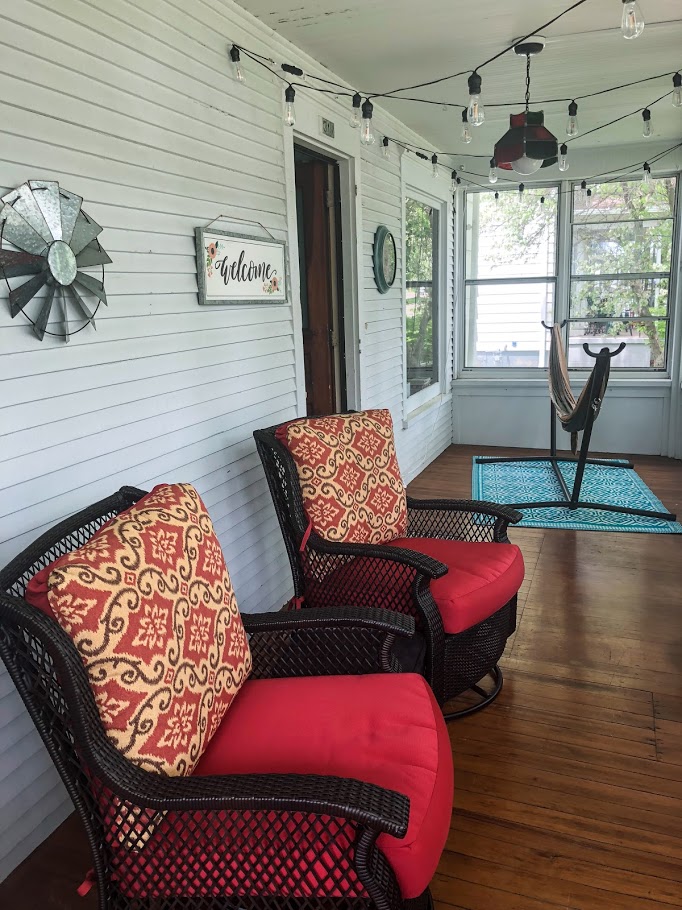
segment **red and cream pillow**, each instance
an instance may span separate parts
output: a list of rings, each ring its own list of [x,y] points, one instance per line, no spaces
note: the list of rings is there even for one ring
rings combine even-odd
[[[407,526],[406,495],[396,457],[392,421],[389,411],[384,409],[294,421],[278,428],[277,437],[290,452],[297,468],[305,512],[314,530],[324,539],[337,542],[379,544],[405,535]]]
[[[129,760],[150,771],[175,776],[191,773],[251,668],[250,650],[221,549],[208,514],[196,490],[188,484],[162,484],[105,525],[84,546],[59,558],[30,585],[26,598],[38,606],[41,583],[47,573],[47,600],[52,613],[74,642],[84,662],[106,734]]]

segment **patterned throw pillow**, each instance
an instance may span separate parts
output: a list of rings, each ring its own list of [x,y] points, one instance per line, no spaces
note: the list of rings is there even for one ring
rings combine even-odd
[[[106,734],[129,760],[152,772],[175,776],[191,773],[251,668],[250,650],[224,559],[208,513],[194,487],[184,484],[162,484],[104,526],[84,546],[59,558],[52,566],[48,582],[48,602],[58,622],[73,639],[85,665]]]
[[[290,452],[296,465],[306,514],[314,530],[325,539],[338,542],[379,544],[405,535],[407,524],[406,495],[396,457],[391,416],[389,410],[370,410],[354,414],[297,420],[277,429],[277,436]]]

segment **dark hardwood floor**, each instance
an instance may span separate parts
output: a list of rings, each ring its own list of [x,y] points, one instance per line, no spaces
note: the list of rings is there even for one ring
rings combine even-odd
[[[431,887],[439,910],[667,910],[682,906],[682,536],[512,529],[511,537],[524,551],[527,572],[520,599],[518,628],[504,659],[505,686],[498,700],[483,712],[449,725],[455,762],[455,798],[449,842]],[[0,906],[20,910],[95,910],[95,894],[81,899],[74,892],[90,864],[82,835],[73,816],[0,886]],[[413,496],[470,498],[472,455],[502,451],[477,447],[451,447],[409,486]],[[671,511],[682,513],[682,461],[635,456],[636,470]]]

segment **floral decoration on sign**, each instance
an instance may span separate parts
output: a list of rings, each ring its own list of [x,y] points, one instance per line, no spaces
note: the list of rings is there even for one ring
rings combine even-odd
[[[272,294],[277,293],[280,289],[281,286],[279,277],[272,277],[271,279],[263,284],[263,290],[265,293]]]
[[[206,265],[207,273],[210,278],[213,274],[213,267],[214,261],[218,253],[220,242],[216,240],[211,242],[205,247],[206,251]]]

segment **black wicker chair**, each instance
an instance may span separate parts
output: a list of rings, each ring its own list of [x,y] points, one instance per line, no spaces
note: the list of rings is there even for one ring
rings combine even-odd
[[[438,560],[405,547],[330,542],[313,531],[305,511],[297,469],[293,456],[276,435],[287,423],[254,432],[257,448],[264,467],[292,569],[295,596],[292,607],[331,607],[341,604],[381,607],[416,617],[418,633],[406,649],[399,644],[396,652],[404,668],[423,672],[441,706],[470,690],[466,703],[444,714],[447,721],[469,715],[491,703],[502,689],[503,677],[498,665],[508,638],[516,629],[516,593],[486,619],[456,634],[445,633],[441,613],[431,593],[431,582],[448,574],[448,567]],[[522,520],[519,512],[503,505],[483,501],[453,500],[416,500],[408,496],[408,538],[430,538],[508,544],[507,527]],[[421,642],[421,653],[415,646]]]
[[[273,774],[172,778],[146,772],[125,759],[106,737],[79,653],[59,624],[24,600],[25,587],[35,572],[86,541],[106,520],[136,502],[143,491],[127,487],[55,526],[0,571],[0,655],[42,738],[86,830],[95,868],[88,874],[98,888],[100,910],[160,910],[238,908],[245,910],[374,910],[404,910],[408,906],[425,910],[432,903],[428,889],[418,898],[403,900],[393,869],[375,842],[383,831],[399,839],[406,834],[410,801],[402,794],[357,780],[332,777]],[[392,656],[393,642],[414,634],[414,619],[379,610],[333,608],[316,612],[243,615],[253,657],[253,678],[379,673],[397,669]],[[320,897],[319,841],[321,831],[340,856],[338,867],[325,869],[330,897]],[[294,862],[309,894],[278,896],[280,873]],[[173,836],[162,860],[145,852],[145,844],[161,821]],[[252,869],[243,859],[256,845],[264,861]],[[291,830],[301,851],[291,859]],[[127,838],[134,840],[131,849],[121,849]],[[225,849],[216,856],[216,843]]]

